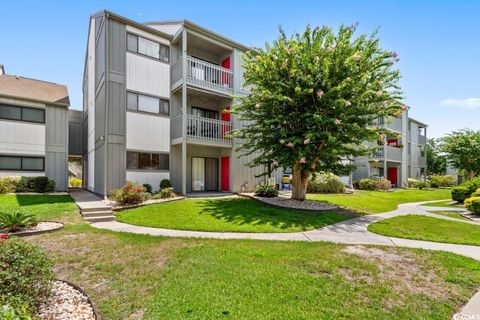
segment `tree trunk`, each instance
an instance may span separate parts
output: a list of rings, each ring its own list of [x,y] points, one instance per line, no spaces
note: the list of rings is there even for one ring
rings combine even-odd
[[[304,201],[306,197],[306,194],[308,182],[310,177],[310,173],[304,174],[302,174],[302,172],[298,163],[295,163],[292,170],[292,187],[293,185],[292,195],[291,199],[295,200]]]

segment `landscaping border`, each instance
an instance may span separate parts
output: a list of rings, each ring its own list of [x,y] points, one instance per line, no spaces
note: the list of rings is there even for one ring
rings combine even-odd
[[[178,201],[186,199],[186,197],[184,196],[179,196],[181,197],[168,198],[162,199],[148,200],[141,203],[140,204],[123,206],[112,206],[112,211],[119,211],[141,207],[154,204],[157,204],[169,202]]]
[[[309,212],[313,212],[311,213],[318,212],[329,211],[341,209],[338,206],[332,205],[332,208],[315,209],[305,208],[299,208],[284,206],[279,205],[275,204],[265,201],[260,197],[255,196],[247,193],[236,193],[236,195],[243,197],[249,198],[257,201],[265,205],[276,208],[283,209],[300,211]],[[309,201],[311,200],[306,200]]]
[[[57,279],[57,281],[59,281],[63,282],[72,287],[76,290],[80,292],[87,298],[87,302],[89,303],[92,308],[94,315],[94,316],[96,320],[100,320],[102,319],[98,312],[94,303],[91,299],[89,295],[80,287],[77,285],[66,280],[61,279]]]
[[[23,231],[15,233],[7,233],[9,237],[16,236],[20,237],[24,237],[38,235],[42,234],[47,233],[53,232],[61,229],[64,228],[65,224],[63,222],[57,221],[52,221],[46,220],[48,221],[39,221],[42,222],[51,222],[61,224],[61,225],[55,228],[50,229],[46,230],[30,231]]]

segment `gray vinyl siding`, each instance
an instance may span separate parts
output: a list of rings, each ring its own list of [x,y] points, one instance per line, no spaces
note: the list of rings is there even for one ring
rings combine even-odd
[[[46,106],[46,128],[45,137],[46,141],[45,164],[45,175],[56,182],[56,191],[66,191],[68,187],[67,179],[68,181],[68,109],[64,107],[52,106]]]
[[[68,110],[68,137],[69,155],[76,156],[82,156],[84,152],[83,151],[83,134],[84,136],[83,129],[83,112],[75,110]]]
[[[182,165],[181,167],[182,159],[182,145],[180,144],[170,146],[170,179],[173,186],[175,192],[181,193],[182,173]]]

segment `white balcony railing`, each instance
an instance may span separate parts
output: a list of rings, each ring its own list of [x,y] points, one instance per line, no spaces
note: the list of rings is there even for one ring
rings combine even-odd
[[[187,115],[187,122],[186,135],[187,141],[210,144],[216,144],[233,145],[233,140],[229,135],[232,129],[232,122],[219,120],[190,115]]]
[[[229,95],[233,94],[233,76],[234,74],[232,70],[205,61],[191,56],[187,56],[187,77],[186,82],[191,85],[201,88],[220,93]],[[174,83],[182,78],[182,57],[179,57],[177,61],[171,66],[171,73],[172,83]]]
[[[386,153],[386,159],[389,160],[394,161],[401,162],[402,158],[402,148],[389,146],[384,146],[377,150],[374,154],[374,158],[385,158],[385,151]]]
[[[378,123],[379,125],[388,129],[391,130],[398,132],[402,132],[402,119],[394,117],[384,118],[383,117],[378,119]]]

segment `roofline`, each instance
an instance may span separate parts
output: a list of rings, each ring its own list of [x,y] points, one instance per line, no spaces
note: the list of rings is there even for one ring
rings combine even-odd
[[[167,39],[172,41],[173,37],[172,35],[171,35],[150,27],[145,24],[135,21],[105,9],[102,10],[90,16],[93,18],[103,14],[108,18],[110,18],[126,24],[131,25],[137,28],[142,30]]]
[[[409,121],[417,123],[423,126],[428,127],[428,125],[422,122],[415,119],[409,117],[408,119]]]
[[[12,99],[16,99],[20,100],[29,101],[33,102],[42,103],[46,105],[51,105],[64,107],[68,109],[69,109],[70,104],[47,101],[39,99],[28,98],[19,96],[8,95],[4,94],[0,94],[0,98],[2,97]]]
[[[181,19],[179,20],[169,20],[161,21],[145,22],[146,25],[163,25],[176,24],[180,24],[187,28],[200,33],[201,34],[206,35],[215,39],[215,40],[229,44],[230,46],[238,48],[244,51],[248,51],[252,48],[224,36],[190,21],[186,19]]]

